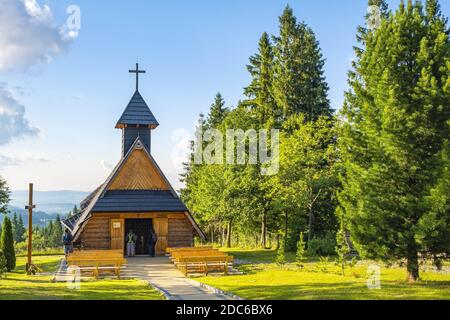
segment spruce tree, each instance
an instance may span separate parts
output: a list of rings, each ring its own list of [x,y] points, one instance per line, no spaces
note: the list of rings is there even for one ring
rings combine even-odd
[[[304,113],[307,121],[315,120],[320,116],[331,116],[333,111],[330,107],[330,103],[327,96],[328,92],[328,86],[325,80],[324,73],[324,65],[325,61],[321,53],[321,49],[313,31],[304,22],[298,23],[292,9],[288,5],[279,19],[280,23],[280,35],[274,38],[274,70],[273,91],[277,106],[282,110],[283,119],[287,119],[292,115],[300,112]]]
[[[286,263],[286,258],[285,245],[285,241],[283,240],[279,242],[279,246],[277,252],[276,259],[276,263],[282,268]]]
[[[250,63],[246,67],[252,78],[250,85],[244,89],[244,94],[250,99],[243,103],[250,106],[257,117],[259,123],[263,126],[271,128],[278,122],[281,112],[276,108],[275,99],[273,93],[273,71],[274,58],[272,45],[268,34],[264,32],[259,40],[258,53],[250,57]]]
[[[303,268],[303,265],[306,261],[307,260],[306,255],[306,244],[304,240],[304,236],[302,231],[300,234],[299,240],[297,243],[296,261],[297,265]]]
[[[26,227],[25,229],[24,223],[21,215],[18,216],[17,234],[17,242],[22,242],[25,240],[24,236],[25,238]]]
[[[11,222],[9,218],[5,216],[3,221],[3,225],[1,239],[1,247],[0,249],[3,253],[6,259],[6,268],[8,272],[14,270],[16,263],[15,250],[14,245],[13,232]]]
[[[345,268],[348,256],[350,252],[350,248],[347,239],[345,225],[345,219],[342,212],[341,208],[337,208],[337,214],[340,218],[340,228],[336,235],[336,246],[335,250],[337,254],[337,262],[336,260],[337,265],[341,267],[341,272],[343,277],[345,274]]]
[[[397,11],[383,19],[379,28],[359,34],[362,47],[356,50],[357,58],[349,75],[350,89],[347,93],[342,115],[341,130],[339,141],[342,161],[346,172],[342,175],[343,190],[339,193],[339,200],[344,212],[348,228],[359,252],[367,257],[385,260],[406,259],[408,281],[416,281],[419,277],[418,254],[428,255],[449,254],[449,224],[447,195],[442,194],[440,190],[448,181],[448,161],[442,161],[448,151],[450,107],[450,46],[447,19],[442,15],[437,0],[427,0],[425,13],[421,2],[401,3]],[[436,196],[440,201],[440,205],[433,207],[430,202]]]
[[[4,275],[7,271],[7,263],[5,255],[4,255],[2,250],[0,248],[0,280],[3,276],[3,273]]]
[[[215,97],[215,101],[214,102],[211,106],[207,121],[207,127],[213,129],[218,127],[225,117],[228,112],[228,110],[225,106],[225,102],[221,94],[217,93]]]
[[[59,247],[61,243],[62,235],[63,237],[63,230],[60,217],[59,214],[56,216],[55,223],[53,224],[52,243],[52,247]]]
[[[18,221],[17,214],[15,211],[13,214],[12,222],[13,238],[16,243],[18,242]]]

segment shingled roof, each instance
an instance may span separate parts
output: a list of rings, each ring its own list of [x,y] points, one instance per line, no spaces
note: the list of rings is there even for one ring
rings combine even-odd
[[[136,90],[130,101],[124,111],[122,115],[116,125],[116,129],[125,126],[149,126],[155,129],[159,124],[146,103],[140,93]]]
[[[143,212],[156,211],[161,212],[186,211],[188,210],[181,200],[177,197],[173,195],[171,191],[157,190],[107,190],[103,197],[98,200],[92,210],[92,212]]]

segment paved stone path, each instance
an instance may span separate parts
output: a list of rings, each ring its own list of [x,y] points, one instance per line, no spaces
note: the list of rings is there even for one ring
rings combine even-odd
[[[166,292],[175,300],[232,300],[231,297],[209,291],[205,288],[196,285],[191,281],[187,280],[183,274],[171,263],[167,257],[157,257],[153,258],[147,257],[135,257],[133,258],[127,258],[128,263],[122,271],[122,278],[135,278],[145,280],[156,286]]]

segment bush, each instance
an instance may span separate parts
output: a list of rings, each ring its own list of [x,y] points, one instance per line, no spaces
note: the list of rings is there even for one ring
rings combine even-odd
[[[14,270],[16,265],[16,260],[13,235],[11,221],[6,215],[4,218],[1,239],[1,249],[6,259],[6,268],[8,272]]]
[[[278,251],[277,249],[276,263],[282,268],[286,263],[285,244],[284,239],[281,239],[280,241]]]
[[[0,250],[0,278],[2,278],[3,274],[5,274],[7,271],[7,262],[5,257],[3,253],[4,252]]]
[[[332,256],[336,254],[335,251],[336,243],[335,236],[330,233],[323,237],[316,237],[309,241],[307,245],[308,245],[308,250],[307,248],[308,255],[313,256]]]
[[[306,259],[305,252],[306,254],[305,245],[303,234],[301,231],[300,235],[299,240],[297,244],[296,261],[297,265],[302,268],[303,268],[303,265],[305,261],[306,263]]]

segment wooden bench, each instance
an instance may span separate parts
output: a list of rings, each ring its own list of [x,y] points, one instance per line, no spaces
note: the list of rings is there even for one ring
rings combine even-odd
[[[233,262],[233,257],[225,253],[211,247],[188,247],[186,248],[168,248],[167,251],[170,255],[171,260],[179,270],[183,272],[186,276],[192,272],[200,272],[206,275],[212,271],[220,271],[225,273],[223,274],[228,274],[228,268]]]
[[[207,276],[210,271],[222,271],[226,276],[228,273],[228,268],[233,262],[233,257],[226,255],[222,255],[220,256],[199,256],[183,257],[178,260],[176,264],[180,271],[186,276],[192,272],[198,272],[202,273]]]
[[[182,257],[201,256],[209,256],[224,255],[224,253],[219,251],[220,250],[201,250],[203,251],[187,252],[173,252],[170,257],[171,261],[175,261]]]
[[[174,252],[186,252],[206,250],[211,250],[214,248],[210,246],[202,246],[200,247],[168,247],[166,248],[166,252],[167,254],[171,254]]]
[[[78,267],[82,271],[87,271],[92,272],[94,277],[98,278],[100,271],[113,271],[116,276],[120,279],[120,272],[122,265],[126,263],[126,259],[124,259],[123,254],[121,250],[93,250],[91,251],[77,251],[68,255],[67,260],[69,267],[74,266]]]

